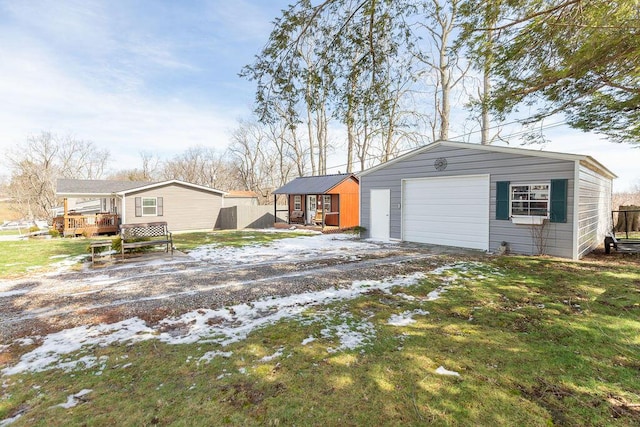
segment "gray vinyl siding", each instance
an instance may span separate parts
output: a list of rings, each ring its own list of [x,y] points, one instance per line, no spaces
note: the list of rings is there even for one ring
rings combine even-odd
[[[126,195],[126,212],[125,217],[126,223],[141,223],[157,221],[166,221],[171,232],[194,230],[213,230],[222,206],[222,196],[216,193],[176,184],[159,187]],[[163,197],[163,216],[135,216],[135,197]]]
[[[486,174],[490,174],[490,204],[489,247],[490,251],[496,251],[502,241],[508,242],[511,252],[523,254],[537,254],[537,248],[528,225],[514,225],[510,220],[495,220],[496,182],[501,181],[508,181],[512,183],[549,183],[551,179],[568,179],[567,223],[546,223],[545,253],[553,256],[573,258],[574,182],[576,162],[546,157],[524,155],[445,146],[437,146],[430,150],[424,151],[363,175],[360,179],[361,197],[361,226],[370,229],[370,189],[391,189],[390,235],[391,239],[402,239],[401,225],[402,179]],[[435,171],[434,160],[440,157],[447,158],[447,168],[443,171]]]
[[[611,219],[611,214],[612,180],[604,177],[598,173],[582,165],[580,166],[578,215],[578,257],[580,258],[603,243],[605,235],[612,228]]]

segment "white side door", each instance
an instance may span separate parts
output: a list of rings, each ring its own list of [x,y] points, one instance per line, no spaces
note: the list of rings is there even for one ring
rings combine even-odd
[[[370,193],[370,210],[371,214],[370,225],[370,238],[378,240],[389,240],[390,236],[390,189],[372,189]]]
[[[307,195],[307,204],[306,202],[307,210],[307,224],[313,224],[313,220],[316,214],[317,208],[317,196],[315,195]]]

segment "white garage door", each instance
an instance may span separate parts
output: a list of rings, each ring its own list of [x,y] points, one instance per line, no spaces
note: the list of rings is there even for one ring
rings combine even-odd
[[[403,181],[403,240],[407,241],[488,250],[489,246],[489,175],[474,175],[437,178],[408,179]]]

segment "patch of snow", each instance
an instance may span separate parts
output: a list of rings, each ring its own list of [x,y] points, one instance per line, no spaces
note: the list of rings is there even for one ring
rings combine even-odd
[[[387,322],[388,325],[397,326],[407,326],[416,322],[413,318],[414,315],[428,315],[429,312],[421,309],[417,309],[412,311],[406,311],[400,314],[395,314],[391,316]]]
[[[346,234],[315,234],[313,235],[281,239],[266,245],[250,245],[239,247],[220,246],[213,244],[202,246],[191,251],[187,254],[192,258],[209,261],[213,263],[226,265],[230,264],[234,265],[279,260],[289,260],[314,259],[321,255],[328,255],[349,257],[348,253],[358,250],[379,248],[378,245],[361,241],[354,236]]]
[[[457,372],[448,370],[442,366],[439,366],[435,371],[436,374],[450,376],[456,376],[460,377],[460,374]]]
[[[19,338],[14,341],[14,343],[16,343],[21,346],[25,346],[32,345],[36,342],[33,340],[37,337],[25,337],[23,338]]]
[[[415,301],[417,298],[414,296],[403,293],[396,293],[395,296],[399,297],[408,301]]]
[[[336,348],[331,347],[326,350],[330,353],[334,353],[339,351],[356,349],[370,343],[375,339],[376,333],[374,325],[369,322],[356,322],[351,315],[345,315],[342,317],[348,317],[342,324],[329,326],[320,331],[324,338],[338,337],[340,341],[340,345]]]
[[[280,347],[275,353],[271,355],[265,356],[258,361],[262,362],[267,362],[279,357],[281,357],[283,354],[284,347]]]
[[[231,357],[233,354],[233,352],[210,351],[206,353],[198,360],[198,364],[201,362],[208,363],[216,357],[220,357],[227,358]]]
[[[27,289],[19,289],[21,290],[8,291],[4,292],[0,292],[0,298],[7,297],[9,297],[17,295],[22,295],[27,293],[30,291]]]
[[[106,361],[106,359],[102,359],[103,357],[105,358],[108,356],[101,356],[100,359],[96,357],[92,356],[84,356],[76,360],[64,360],[61,362],[59,362],[57,368],[62,370],[66,372],[72,371],[76,369],[88,369],[98,365],[98,363]]]
[[[306,338],[300,344],[304,346],[316,340],[316,338],[312,336],[310,336]]]
[[[427,299],[428,301],[432,301],[436,300],[440,298],[442,293],[446,291],[445,287],[439,287],[434,290],[428,293],[427,295]]]
[[[24,413],[25,412],[18,412],[17,414],[10,418],[4,419],[5,420],[0,420],[0,427],[3,427],[11,424],[17,421]]]
[[[90,389],[84,389],[79,392],[75,394],[71,395],[69,395],[66,402],[56,405],[53,406],[56,407],[61,407],[67,409],[77,406],[79,402],[84,400],[85,399],[81,399],[81,397],[93,391]]]
[[[65,369],[74,369],[78,363],[88,364],[88,368],[94,366],[96,361],[90,358],[82,358],[74,362],[61,362],[61,356],[80,350],[84,346],[98,345],[103,347],[114,343],[128,341],[136,342],[152,338],[155,334],[154,330],[146,326],[144,321],[136,317],[112,324],[102,324],[94,326],[82,326],[68,329],[55,333],[46,336],[40,346],[21,357],[20,361],[15,366],[5,368],[1,371],[5,376],[28,371],[36,372],[58,367]]]
[[[68,270],[73,266],[85,261],[89,258],[89,255],[79,255],[74,257],[66,256],[60,261],[55,263],[50,266],[55,271],[48,272],[47,275],[56,275]]]

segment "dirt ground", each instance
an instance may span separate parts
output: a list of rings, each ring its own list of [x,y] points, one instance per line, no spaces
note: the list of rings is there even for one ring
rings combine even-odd
[[[306,257],[301,254],[299,262],[290,259],[249,262],[211,262],[193,259],[183,254],[147,254],[125,260],[98,265],[76,272],[68,272],[50,276],[42,276],[1,283],[3,296],[0,300],[0,344],[8,344],[17,338],[27,336],[40,336],[75,326],[115,322],[137,316],[152,324],[168,316],[177,316],[186,312],[202,308],[216,308],[253,301],[272,296],[283,296],[347,285],[355,280],[376,279],[428,270],[446,262],[448,257],[435,257],[435,255],[450,254],[458,259],[484,257],[483,253],[420,245],[379,245],[338,255]]]

